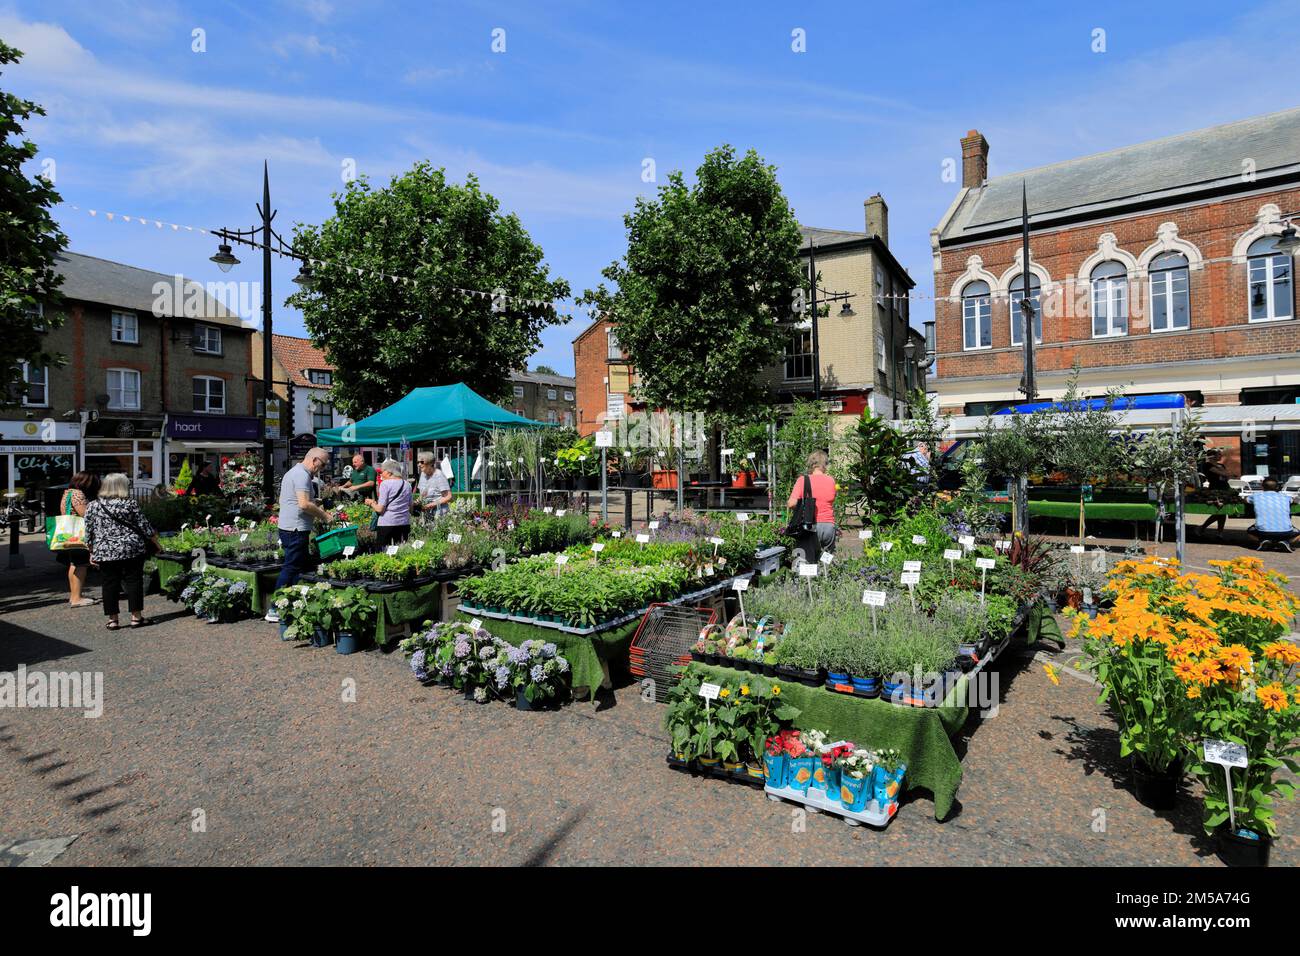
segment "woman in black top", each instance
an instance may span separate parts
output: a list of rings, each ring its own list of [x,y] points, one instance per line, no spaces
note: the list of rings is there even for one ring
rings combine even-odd
[[[1215,447],[1207,451],[1203,473],[1207,482],[1207,497],[1213,500],[1223,498],[1230,489],[1228,472],[1222,462],[1223,452]],[[1208,534],[1208,528],[1213,523],[1217,523],[1216,537],[1221,537],[1225,528],[1226,514],[1210,514],[1199,528],[1202,535]]]
[[[119,590],[125,590],[133,629],[150,623],[143,618],[143,566],[149,552],[149,542],[157,547],[156,533],[142,512],[137,502],[130,497],[130,481],[124,473],[107,475],[102,482],[98,497],[85,509],[86,537],[92,565],[98,567],[102,575],[102,599],[110,630],[119,629]]]

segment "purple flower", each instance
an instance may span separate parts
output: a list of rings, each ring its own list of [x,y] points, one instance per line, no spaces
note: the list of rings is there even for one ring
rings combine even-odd
[[[498,689],[503,689],[507,684],[510,678],[510,671],[508,667],[502,666],[496,669],[495,676],[496,682]]]
[[[556,656],[557,650],[557,646],[553,643],[548,642],[542,645],[542,656],[546,658],[551,658]]]
[[[423,649],[419,649],[411,656],[410,665],[412,670],[416,678],[422,681],[428,679],[428,673],[425,666],[426,658],[426,651]]]
[[[532,666],[530,673],[530,679],[535,683],[540,683],[544,678],[544,671],[541,664]]]
[[[466,641],[462,639],[457,641],[454,647],[454,653],[457,658],[463,658],[469,655],[470,651],[470,644]]]

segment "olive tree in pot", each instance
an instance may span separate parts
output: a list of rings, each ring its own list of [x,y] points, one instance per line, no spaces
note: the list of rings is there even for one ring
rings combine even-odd
[[[1080,398],[1078,387],[1079,368],[1077,362],[1059,411],[1052,412],[1049,424],[1049,456],[1052,463],[1070,482],[1079,484],[1079,543],[1083,544],[1086,533],[1085,502],[1089,488],[1127,466],[1124,457],[1125,444],[1117,437],[1119,417],[1113,410],[1119,394],[1114,390],[1108,392],[1105,402],[1099,408]]]

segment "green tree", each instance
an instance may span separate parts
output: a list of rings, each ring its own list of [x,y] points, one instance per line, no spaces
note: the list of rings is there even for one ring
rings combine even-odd
[[[537,374],[546,374],[555,375],[560,374],[552,367],[545,364],[539,364],[532,371]]]
[[[1120,417],[1113,411],[1118,392],[1110,391],[1102,407],[1094,408],[1085,400],[1080,398],[1078,386],[1079,368],[1077,363],[1058,411],[1050,412],[1050,457],[1052,464],[1072,482],[1079,484],[1079,543],[1083,544],[1085,537],[1085,506],[1086,486],[1093,485],[1119,471],[1123,463],[1125,444],[1118,434]]]
[[[775,446],[777,494],[782,494],[781,489],[789,489],[798,475],[805,471],[807,456],[816,450],[826,451],[830,457],[833,470],[839,463],[840,452],[830,416],[822,404],[817,402],[797,400],[777,428]]]
[[[287,301],[301,310],[309,333],[336,369],[331,400],[354,418],[390,404],[409,388],[464,382],[491,400],[502,400],[510,393],[510,370],[524,368],[527,358],[539,349],[541,330],[562,320],[547,303],[570,295],[567,281],[551,278],[542,253],[514,214],[501,214],[497,199],[482,191],[473,175],[462,185],[448,182],[444,171],[423,161],[379,190],[362,177],[334,196],[334,215],[319,226],[301,225],[295,230],[295,249],[316,262],[313,287],[293,294]],[[458,289],[500,294],[477,296],[461,294]]]
[[[973,454],[977,454],[988,474],[1011,479],[1013,483],[1012,494],[1012,528],[1022,532],[1028,532],[1027,478],[1032,474],[1043,470],[1047,463],[1050,440],[1046,411],[1028,413],[1015,412],[1006,416],[986,416],[982,428],[982,438]]]
[[[62,278],[56,270],[56,258],[68,243],[49,210],[62,199],[43,175],[30,179],[22,171],[23,164],[37,156],[38,146],[23,136],[23,124],[33,116],[46,115],[41,106],[0,90],[0,325],[5,331],[0,340],[0,366],[4,370],[3,395],[24,391],[21,364],[25,362],[37,367],[62,364],[63,357],[44,350],[44,331],[61,323],[61,317],[48,306],[42,318],[39,306],[56,304]],[[20,61],[22,53],[0,41],[0,66]]]
[[[791,313],[804,279],[799,261],[800,235],[796,220],[778,184],[775,173],[752,149],[739,159],[731,146],[724,145],[707,154],[690,187],[679,170],[671,173],[654,198],[642,198],[625,218],[629,244],[624,259],[605,268],[603,276],[618,287],[612,294],[603,285],[583,297],[613,312],[620,346],[629,354],[649,405],[690,412],[744,412],[766,402],[767,392],[757,374],[782,356],[786,333],[777,322]]]
[[[882,418],[865,409],[846,438],[847,469],[852,480],[859,486],[858,506],[865,521],[889,520],[904,516],[908,503],[918,491],[917,476],[905,457],[913,448],[912,442]]]

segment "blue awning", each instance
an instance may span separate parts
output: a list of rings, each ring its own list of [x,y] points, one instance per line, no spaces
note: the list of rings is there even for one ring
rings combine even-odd
[[[1116,398],[1112,407],[1114,411],[1123,411],[1148,409],[1173,409],[1186,407],[1185,395],[1179,394],[1167,394]],[[1104,398],[1082,399],[1072,405],[1061,402],[1042,402],[1024,403],[999,410],[995,415],[1005,415],[1015,413],[1031,413],[1037,411],[1065,411],[1072,407],[1082,407],[1088,410],[1105,410],[1110,399]]]

